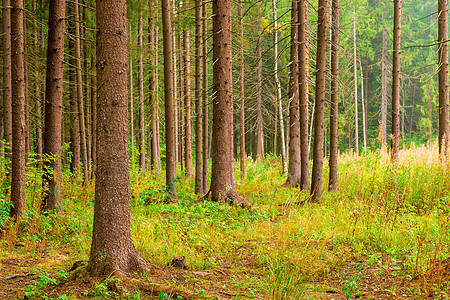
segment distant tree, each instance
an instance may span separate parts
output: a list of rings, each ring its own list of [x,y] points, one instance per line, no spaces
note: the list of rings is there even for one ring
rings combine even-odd
[[[25,212],[25,119],[25,82],[24,59],[24,29],[23,25],[24,15],[24,4],[23,0],[11,0],[11,47],[12,103],[12,146],[11,177],[11,198],[13,206],[11,209],[11,216],[18,218],[23,217]]]
[[[387,91],[388,81],[387,77],[388,75],[388,32],[386,26],[383,26],[382,31],[382,46],[381,69],[381,105],[380,114],[381,112],[380,126],[381,146],[387,146],[387,105],[388,89]],[[384,22],[387,22],[387,7],[388,3],[386,1],[384,4]]]
[[[130,117],[129,125],[130,123],[130,129],[131,151],[131,157],[134,158],[135,139],[134,134],[134,98],[133,77],[133,58],[132,51],[133,50],[129,49],[129,66],[128,70],[129,74],[129,79],[128,83],[129,89],[129,104],[130,108],[129,113]],[[128,26],[128,34],[129,42],[131,45],[132,41],[132,31],[131,22]]]
[[[332,29],[331,44],[331,78],[330,123],[330,148],[329,171],[329,191],[337,191],[338,175],[338,112],[339,90],[339,40],[340,36],[339,29],[340,31],[339,14],[339,0],[332,0],[332,21],[331,25]]]
[[[449,135],[449,89],[448,58],[448,0],[438,0],[438,33],[439,51],[438,50],[439,81],[439,152],[441,156],[447,156]]]
[[[2,36],[3,46],[3,117],[4,137],[5,143],[9,146],[5,150],[5,157],[11,160],[11,149],[10,149],[12,141],[12,107],[11,100],[12,102],[11,75],[11,0],[2,0],[3,8],[2,23],[3,31],[2,29],[3,38]],[[8,169],[11,166],[7,166]]]
[[[232,174],[233,153],[231,151],[230,143],[232,112],[232,71],[231,16],[231,1],[225,0],[213,0],[213,59],[214,63],[213,68],[213,121],[212,144],[212,168],[210,194],[212,200],[222,202],[227,200],[235,204],[245,207],[251,206],[249,202],[243,198],[234,190]]]
[[[207,181],[208,171],[208,161],[210,156],[209,139],[209,103],[208,101],[209,97],[208,62],[208,46],[207,42],[208,32],[208,15],[207,6],[208,2],[204,0],[203,5],[203,65],[203,175],[204,189],[203,193],[206,193],[207,189],[208,179]]]
[[[44,180],[48,188],[47,194],[44,196],[43,208],[47,210],[53,210],[61,213],[61,144],[62,140],[61,133],[62,110],[63,104],[63,77],[64,55],[65,15],[65,9],[66,5],[65,0],[51,0],[49,6],[49,17],[48,26],[49,30],[47,54],[47,65],[45,103],[44,152],[50,159],[45,159]]]
[[[241,178],[244,179],[246,178],[245,160],[246,156],[245,129],[245,109],[244,80],[244,42],[243,23],[242,0],[239,0],[238,5],[239,34],[239,86],[240,108],[240,162]]]
[[[394,0],[394,15],[393,38],[393,67],[392,90],[392,112],[391,147],[391,154],[392,162],[397,163],[398,159],[399,146],[400,124],[400,62],[401,40],[401,8],[402,0]]]
[[[144,74],[143,51],[143,14],[141,9],[139,14],[138,29],[138,80],[139,102],[139,165],[142,176],[145,172],[145,159],[146,155],[145,150],[145,118],[144,95]]]
[[[173,56],[173,46],[171,17],[170,0],[162,0],[163,41],[164,55],[164,77],[165,99],[165,113],[166,147],[166,187],[172,199],[176,199],[176,188],[175,184],[176,172],[175,168],[176,162],[175,120],[174,99],[174,71],[172,58]]]
[[[261,158],[262,160],[265,156],[264,145],[264,126],[262,112],[262,71],[263,67],[262,56],[262,44],[261,38],[257,43],[257,60],[256,75],[256,96],[257,122],[256,126],[257,128],[256,136],[257,140],[256,145],[257,143],[256,150],[256,158]]]
[[[319,0],[318,7],[318,26],[317,39],[316,88],[315,102],[314,135],[313,169],[312,172],[312,183],[311,194],[314,201],[320,200],[322,193],[323,154],[324,136],[324,118],[325,96],[326,74],[326,58],[327,36],[327,0]]]
[[[126,0],[103,0],[96,3],[97,24],[97,82],[98,96],[97,107],[98,135],[97,172],[96,177],[93,231],[89,265],[90,275],[99,276],[108,275],[115,272],[128,274],[137,271],[143,271],[146,267],[146,262],[140,257],[135,248],[132,240],[130,228],[130,182],[128,149],[127,110],[127,39]]]
[[[185,136],[184,134],[185,142],[184,140],[185,148],[185,173],[187,178],[193,178],[192,149],[192,133],[191,110],[191,71],[190,48],[190,33],[188,28],[183,29],[183,37],[184,59],[184,97],[185,119]],[[185,9],[189,9],[188,7]]]

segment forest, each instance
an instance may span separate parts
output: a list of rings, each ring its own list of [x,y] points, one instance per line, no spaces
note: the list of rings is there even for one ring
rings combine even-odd
[[[356,0],[141,0],[2,0],[0,35],[0,299],[450,299],[450,202],[448,28],[448,1]]]

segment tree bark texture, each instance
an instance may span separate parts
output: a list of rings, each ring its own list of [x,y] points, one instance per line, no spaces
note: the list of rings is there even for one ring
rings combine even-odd
[[[144,78],[143,55],[143,21],[142,10],[139,15],[138,28],[138,79],[139,101],[139,165],[142,176],[145,172],[145,160],[146,156],[145,149],[145,118],[144,95]]]
[[[172,58],[173,54],[171,14],[170,4],[170,0],[162,0],[162,10],[163,32],[164,64],[164,76],[165,98],[165,114],[166,148],[166,184],[167,190],[170,195],[170,198],[175,199],[176,195],[175,179],[176,175],[176,148],[175,125],[174,92],[174,71]]]
[[[203,59],[203,176],[204,188],[203,193],[206,193],[208,185],[208,162],[210,154],[209,147],[209,119],[208,92],[209,88],[208,65],[208,48],[207,39],[208,35],[207,10],[207,6],[208,2],[206,0],[203,4],[203,54],[204,52]]]
[[[210,196],[213,201],[223,202],[227,200],[238,205],[245,207],[250,206],[250,203],[235,192],[233,184],[232,171],[232,153],[229,144],[231,139],[230,132],[232,116],[232,55],[231,32],[231,0],[213,0],[213,61],[215,62],[213,66],[213,117],[212,150],[212,166]]]
[[[65,0],[51,0],[49,8],[47,63],[45,103],[44,152],[49,158],[44,161],[46,167],[44,170],[44,181],[48,189],[47,193],[44,198],[43,209],[61,212],[61,150],[62,138],[61,134],[62,130],[63,94],[63,77],[64,55],[65,15],[65,11],[66,5]]]
[[[4,133],[4,137],[6,145],[10,147],[5,149],[5,157],[11,160],[11,149],[10,149],[12,142],[12,98],[11,57],[11,0],[3,0],[3,14],[2,18],[3,36],[2,41],[3,39],[3,111]],[[7,166],[8,169],[11,166]]]
[[[393,66],[392,89],[392,118],[391,141],[391,156],[392,162],[396,164],[398,160],[400,125],[400,62],[401,46],[401,8],[402,0],[394,0],[394,24],[393,53]]]
[[[195,88],[196,110],[196,154],[195,187],[195,194],[202,194],[205,190],[203,178],[203,102],[203,44],[202,19],[203,5],[202,0],[195,0],[195,11],[196,15],[195,32],[196,33],[195,40],[196,57],[195,60]]]
[[[301,159],[301,183],[300,188],[308,190],[311,189],[309,163],[309,151],[310,147],[308,127],[309,109],[309,53],[308,46],[309,42],[308,31],[308,12],[307,1],[300,0],[298,10],[298,19],[299,23],[298,30],[299,47],[298,45],[299,67],[299,93],[300,125]]]
[[[439,80],[439,152],[442,157],[448,155],[449,125],[449,91],[448,56],[448,0],[438,0],[438,36],[439,48],[438,52]]]
[[[130,48],[129,53],[129,84],[128,82],[130,93],[129,97],[130,99],[130,130],[131,150],[131,154],[132,160],[133,162],[134,156],[135,141],[134,132],[134,97],[133,76],[133,58],[132,51]],[[132,41],[132,29],[131,24],[130,22],[128,32],[129,42],[131,45]]]
[[[190,48],[190,34],[189,29],[185,28],[183,31],[184,60],[184,95],[185,117],[185,131],[184,140],[185,148],[184,146],[185,154],[185,173],[187,178],[193,178],[194,176],[193,172],[192,155],[192,133],[191,110],[191,71]]]
[[[240,162],[241,178],[244,179],[246,178],[246,174],[245,163],[246,156],[245,125],[245,105],[244,82],[244,46],[243,23],[242,0],[239,0],[238,9],[239,31],[240,46],[239,53],[239,59],[240,63],[239,68],[239,85],[240,107]]]
[[[340,31],[339,14],[339,0],[332,0],[332,21],[331,28],[332,26],[331,47],[331,78],[330,123],[330,148],[329,171],[329,185],[328,189],[331,191],[337,191],[338,185],[338,115],[339,85],[339,40],[340,36],[339,29]]]
[[[327,30],[327,19],[326,15],[327,9],[327,0],[319,0],[318,7],[318,27],[317,40],[316,85],[315,108],[314,131],[314,143],[312,181],[312,186],[311,193],[313,201],[319,201],[322,195],[322,184],[323,160],[324,128],[325,87],[326,85],[326,62]]]
[[[355,135],[355,152],[358,157],[359,153],[359,135],[358,114],[358,86],[357,65],[357,61],[356,52],[357,54],[356,45],[356,12],[354,12],[353,21],[353,53],[354,85],[354,113]]]
[[[387,80],[388,72],[388,33],[386,28],[383,28],[382,37],[382,49],[381,72],[381,114],[380,127],[381,145],[382,147],[387,145],[387,112],[388,92],[387,88],[388,84],[388,78]],[[386,1],[384,11],[384,18],[387,23],[387,3]]]
[[[109,275],[113,272],[126,273],[145,270],[146,262],[140,257],[135,248],[131,237],[130,224],[130,189],[128,145],[127,72],[127,37],[126,0],[104,0],[96,3],[97,18],[97,83],[98,95],[97,104],[98,136],[98,150],[97,157],[98,161],[96,178],[93,233],[89,265],[90,275],[99,276]]]
[[[257,57],[258,61],[256,73],[257,79],[256,77],[257,84],[256,89],[257,89],[256,93],[257,115],[257,141],[256,158],[264,159],[264,137],[262,109],[262,52],[262,48],[261,41],[258,41],[257,50]]]

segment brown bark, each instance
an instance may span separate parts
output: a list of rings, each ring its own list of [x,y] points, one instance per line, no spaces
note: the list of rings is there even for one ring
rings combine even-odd
[[[221,202],[228,201],[243,207],[248,207],[252,204],[244,199],[238,194],[234,190],[232,174],[232,153],[229,144],[231,139],[230,132],[232,116],[232,55],[231,32],[231,1],[227,0],[213,0],[213,61],[215,62],[213,66],[213,92],[214,96],[213,103],[212,165],[210,195],[212,200]]]
[[[203,46],[202,42],[203,38],[202,25],[202,20],[203,0],[195,0],[195,6],[196,16],[195,31],[196,35],[195,40],[196,57],[195,64],[195,77],[196,81],[195,83],[196,113],[196,157],[195,184],[195,194],[202,194],[205,190],[203,178],[203,102],[203,64]]]
[[[244,44],[243,25],[242,4],[242,0],[239,0],[238,14],[239,26],[239,42],[240,40],[239,59],[240,63],[239,70],[239,85],[240,107],[240,162],[241,178],[244,179],[246,178],[245,160],[246,158],[245,135],[245,106],[244,83]]]
[[[7,159],[11,159],[11,149],[10,149],[12,142],[12,102],[11,61],[11,17],[10,0],[3,0],[3,14],[2,18],[3,36],[2,41],[3,39],[3,106],[4,138],[5,142],[9,147],[5,149],[5,156]],[[10,165],[6,167],[9,169]]]
[[[330,148],[329,171],[329,191],[337,191],[338,175],[338,111],[339,89],[339,40],[340,36],[339,32],[340,28],[339,17],[339,0],[332,0],[332,21],[331,28],[332,26],[331,49],[331,78],[330,123]]]
[[[300,116],[301,167],[301,184],[299,188],[309,190],[311,187],[309,165],[309,151],[310,147],[308,127],[309,109],[309,53],[308,46],[309,42],[308,31],[308,10],[306,1],[301,0],[299,3],[298,14],[299,25],[298,32],[299,46],[298,50],[299,60],[299,94]]]
[[[166,185],[169,198],[176,199],[176,193],[175,180],[176,174],[175,169],[176,161],[175,122],[174,99],[174,84],[173,63],[172,59],[173,55],[172,32],[170,0],[162,0],[162,10],[163,32],[164,64],[164,76],[165,98],[165,114],[166,148]]]
[[[185,137],[184,135],[185,140],[184,145],[185,143],[184,151],[185,149],[185,173],[187,178],[193,178],[192,150],[192,145],[191,141],[192,137],[191,108],[191,73],[190,50],[190,36],[189,29],[183,29],[184,63],[184,95],[185,117]]]
[[[133,66],[132,53],[130,48],[129,53],[129,81],[130,97],[129,95],[130,101],[130,132],[131,148],[131,152],[132,162],[134,158],[134,150],[135,146],[134,139],[135,141],[134,134],[134,103],[133,82]],[[129,31],[128,36],[130,45],[132,42],[132,35],[131,22],[129,25]]]
[[[288,177],[284,186],[291,186],[295,187],[300,185],[301,181],[301,163],[300,130],[299,89],[299,65],[298,52],[299,48],[298,39],[298,29],[299,25],[298,18],[299,0],[292,0],[291,17],[291,52],[290,75],[289,98],[289,111],[290,115],[289,120],[290,133],[289,152],[289,162]]]
[[[208,93],[209,88],[208,79],[208,51],[207,38],[208,34],[207,25],[207,1],[205,1],[203,5],[203,63],[203,176],[204,188],[203,193],[206,193],[208,185],[208,179],[207,181],[208,173],[208,163],[210,151],[209,150],[209,122]]]
[[[145,171],[145,159],[146,155],[145,150],[145,119],[144,96],[144,79],[143,56],[143,21],[142,10],[139,15],[138,28],[138,79],[139,101],[139,163],[141,174],[144,175]]]
[[[314,143],[312,181],[312,186],[311,193],[313,201],[319,201],[322,195],[322,184],[323,160],[324,128],[324,115],[325,97],[326,75],[326,63],[327,31],[327,20],[326,16],[327,8],[327,0],[319,0],[318,7],[317,57],[316,88],[315,105],[314,128]]]
[[[127,121],[128,117],[127,104],[127,53],[126,0],[106,0],[97,2],[96,6],[97,18],[97,80],[98,96],[97,102],[98,138],[98,161],[96,177],[93,234],[90,254],[89,269],[91,275],[99,276],[138,271],[143,271],[146,267],[146,262],[140,257],[135,248],[132,240],[130,228],[130,195]]]
[[[89,179],[89,167],[87,155],[86,131],[85,124],[84,104],[83,95],[82,65],[81,44],[80,13],[79,4],[75,2],[74,6],[75,24],[75,50],[76,72],[77,98],[79,118],[80,139],[81,153],[83,169],[83,185],[86,187]]]
[[[449,89],[448,58],[448,0],[438,0],[438,36],[439,48],[438,52],[439,80],[439,152],[441,157],[448,156],[449,124]]]
[[[383,28],[382,36],[382,49],[381,72],[381,82],[382,86],[381,89],[381,114],[380,127],[381,145],[382,147],[387,145],[387,102],[388,92],[387,88],[388,82],[387,83],[388,69],[388,33],[386,28]],[[387,23],[387,1],[384,8],[384,18]]]
[[[97,93],[96,66],[96,62],[95,58],[92,58],[91,65],[92,76],[91,77],[91,83],[92,93],[91,91],[92,99],[92,112],[93,116],[92,127],[92,165],[93,171],[94,177],[96,173],[97,157],[97,117],[96,119],[97,113]]]
[[[428,129],[428,141],[430,141],[430,143],[432,139],[433,129],[432,123],[433,119],[433,90],[430,86],[428,93],[428,117],[430,125]],[[429,66],[429,74],[430,78],[433,77],[434,72],[433,67],[434,66]]]
[[[179,31],[176,35],[176,44],[174,52],[177,57],[177,68],[175,73],[176,75],[176,80],[178,83],[178,97],[176,97],[176,106],[177,110],[176,113],[177,117],[176,122],[178,131],[177,132],[178,161],[180,165],[182,172],[184,169],[184,165],[183,161],[184,157],[183,149],[184,141],[183,137],[184,125],[183,127],[184,119],[183,115],[184,99],[184,91],[183,86],[184,82],[183,80],[184,76],[182,62],[183,64],[182,45],[182,35]]]
[[[24,73],[25,103],[24,102],[25,123],[24,133],[25,139],[25,155],[26,164],[28,159],[27,154],[31,152],[31,139],[30,126],[29,103],[29,96],[28,89],[29,91],[28,68],[28,61],[27,38],[26,31],[27,33],[26,22],[26,13],[24,10],[23,23],[23,28],[24,36],[23,40],[24,46]]]
[[[354,11],[353,22],[353,53],[354,85],[354,111],[355,133],[355,150],[357,157],[359,154],[359,136],[358,115],[358,84],[357,86],[358,79],[357,72],[356,41],[356,11]]]
[[[400,65],[401,31],[401,6],[402,0],[394,0],[394,18],[393,59],[393,67],[392,90],[392,117],[391,140],[391,158],[393,163],[397,163],[398,159],[399,144],[400,126]]]
[[[12,134],[11,177],[11,200],[13,205],[10,212],[11,216],[19,219],[24,216],[25,210],[25,83],[24,60],[24,30],[23,26],[24,10],[24,4],[23,0],[11,0],[11,61],[12,103]]]
[[[258,61],[256,73],[257,79],[256,77],[257,84],[256,89],[257,89],[256,93],[257,115],[257,131],[256,133],[257,137],[257,141],[256,158],[264,159],[264,136],[262,110],[262,48],[261,41],[258,41],[257,50],[257,55]]]
[[[53,210],[61,213],[61,145],[62,141],[61,130],[63,99],[63,77],[64,55],[65,15],[65,0],[51,0],[49,7],[49,19],[48,26],[49,30],[47,54],[47,65],[45,103],[44,152],[50,159],[45,160],[44,177],[44,182],[48,189],[42,205],[45,210]]]

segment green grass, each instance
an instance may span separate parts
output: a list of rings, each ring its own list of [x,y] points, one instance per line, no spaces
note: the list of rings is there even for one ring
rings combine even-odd
[[[165,204],[164,177],[148,171],[143,179],[134,167],[131,172],[132,198],[132,234],[138,252],[153,265],[164,267],[174,256],[186,256],[188,268],[195,271],[229,269],[229,279],[216,282],[206,279],[184,278],[187,290],[197,281],[198,288],[213,292],[219,289],[232,291],[235,299],[259,297],[278,299],[311,299],[323,296],[327,290],[334,289],[350,298],[359,293],[361,288],[359,273],[348,274],[346,268],[354,258],[362,258],[364,267],[377,267],[379,272],[398,275],[398,286],[402,287],[418,275],[427,282],[426,270],[435,263],[447,257],[449,251],[450,167],[437,159],[436,146],[427,149],[419,148],[401,152],[397,175],[384,152],[371,152],[357,158],[352,155],[342,155],[339,166],[339,192],[324,192],[322,203],[295,204],[307,199],[309,195],[294,188],[286,189],[278,188],[287,179],[281,172],[280,159],[271,158],[261,162],[247,161],[247,180],[240,180],[240,172],[236,170],[237,190],[255,204],[253,209],[247,210],[224,204],[205,201],[193,194],[194,180],[181,178],[177,182],[178,203]],[[44,253],[56,254],[65,251],[61,269],[67,269],[74,260],[88,259],[91,239],[94,190],[93,185],[83,190],[79,179],[71,179],[67,171],[63,177],[63,206],[65,214],[60,216],[39,214],[41,188],[40,175],[31,167],[27,174],[27,214],[21,225],[15,225],[7,216],[9,209],[7,196],[0,194],[0,225],[2,229],[2,258],[17,254],[29,257],[40,257]],[[425,287],[415,286],[403,291],[412,295],[425,292]],[[101,298],[95,294],[106,293],[101,286],[91,291],[91,296]],[[12,245],[18,241],[25,243],[23,249],[11,250]],[[433,284],[438,286],[441,294],[444,289],[442,280]],[[327,164],[324,164],[324,179],[328,176]],[[35,294],[43,288],[29,289]],[[8,186],[3,176],[3,186]]]

